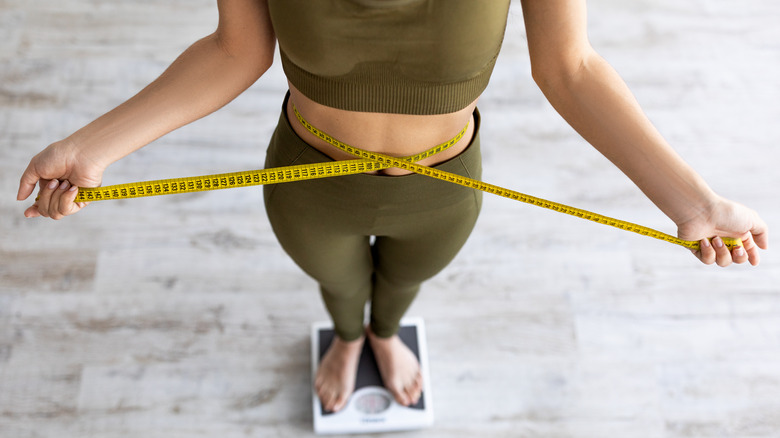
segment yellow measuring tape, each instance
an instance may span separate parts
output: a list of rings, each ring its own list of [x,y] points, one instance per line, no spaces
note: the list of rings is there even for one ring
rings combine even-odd
[[[361,173],[395,167],[444,181],[526,203],[662,240],[694,250],[699,250],[700,242],[684,240],[651,228],[536,197],[452,173],[417,164],[416,162],[445,150],[459,141],[465,134],[468,124],[452,139],[414,156],[398,158],[374,152],[366,151],[344,143],[319,130],[306,121],[293,105],[294,112],[299,122],[311,133],[333,146],[360,159],[289,166],[267,169],[131,183],[94,188],[79,188],[75,202],[88,202],[194,192],[307,180]],[[722,237],[724,244],[730,249],[742,245],[741,239]]]

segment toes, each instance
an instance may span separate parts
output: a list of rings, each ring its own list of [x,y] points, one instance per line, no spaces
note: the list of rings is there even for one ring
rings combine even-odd
[[[335,399],[332,407],[330,410],[333,412],[337,412],[344,408],[348,400],[348,397],[343,394],[339,394]]]
[[[406,385],[400,384],[395,385],[391,388],[387,388],[393,396],[400,406],[410,406],[416,404],[420,397],[420,391],[415,380]]]
[[[406,393],[403,389],[403,388],[399,391],[391,391],[391,393],[393,393],[395,399],[400,405],[404,406],[408,406],[410,405],[410,401]]]
[[[414,387],[414,392],[413,403],[415,404],[419,401],[423,388],[423,381],[422,374],[418,373],[415,380]]]
[[[332,412],[336,412],[337,411],[336,406],[336,395],[334,394],[328,401],[328,402],[325,407],[326,411]]]
[[[348,401],[349,397],[343,393],[339,392],[329,391],[323,392],[318,394],[322,405],[325,410],[331,412],[337,412],[344,408]]]
[[[333,412],[334,410],[336,394],[331,391],[326,391],[318,393],[323,408],[327,411]]]
[[[419,372],[415,377],[415,378],[405,389],[406,395],[409,401],[409,405],[414,405],[418,403],[422,392],[423,383],[421,374]]]
[[[405,392],[406,398],[408,402],[406,406],[410,406],[416,404],[418,395],[415,394],[415,389],[411,387],[407,387],[409,388],[405,388]]]

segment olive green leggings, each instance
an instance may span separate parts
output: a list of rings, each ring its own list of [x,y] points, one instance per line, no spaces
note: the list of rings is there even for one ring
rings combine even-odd
[[[337,335],[347,341],[359,338],[364,333],[364,311],[367,302],[371,301],[370,320],[372,330],[380,337],[390,337],[398,331],[401,318],[414,299],[422,283],[442,270],[456,255],[473,229],[481,207],[481,192],[419,175],[389,176],[359,174],[324,179],[264,186],[265,205],[270,222],[282,247],[303,270],[318,282],[325,305],[332,318]],[[293,131],[283,106],[282,113],[267,152],[266,167],[273,167],[331,161],[333,160],[307,144]],[[478,135],[479,113],[475,112],[475,134],[468,148],[457,157],[435,166],[436,168],[477,179],[481,178],[481,160]]]

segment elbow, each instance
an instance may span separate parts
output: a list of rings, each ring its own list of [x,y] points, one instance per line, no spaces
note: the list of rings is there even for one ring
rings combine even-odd
[[[273,65],[274,59],[275,43],[275,39],[271,38],[263,39],[258,39],[253,42],[249,38],[242,41],[237,41],[236,39],[226,38],[218,32],[211,35],[214,41],[226,57],[242,66],[249,72],[258,78],[264,74]]]
[[[269,51],[256,59],[254,64],[255,64],[254,70],[256,73],[258,78],[268,71],[273,64],[274,59],[273,52],[273,47]]]
[[[549,90],[557,89],[565,85],[576,77],[581,67],[575,64],[569,65],[532,65],[532,77],[537,86],[545,93]]]
[[[590,69],[594,58],[595,52],[591,50],[586,50],[571,55],[558,57],[550,56],[540,59],[532,59],[531,63],[532,77],[534,81],[543,93],[547,94],[552,91],[571,88],[571,86],[580,80]]]
[[[254,64],[256,69],[261,75],[267,71],[273,64],[274,60],[275,44],[275,40],[271,40],[260,47],[258,47],[254,57]]]

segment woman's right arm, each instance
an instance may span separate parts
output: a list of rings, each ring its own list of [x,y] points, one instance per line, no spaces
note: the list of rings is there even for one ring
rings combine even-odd
[[[31,160],[21,179],[17,199],[23,200],[29,197],[40,181],[40,192],[38,201],[24,212],[27,217],[43,216],[58,219],[81,210],[85,204],[75,204],[76,187],[94,187],[99,185],[106,167],[167,133],[209,114],[227,104],[254,83],[272,65],[275,46],[275,39],[265,0],[218,0],[219,22],[215,32],[195,43],[179,56],[163,74],[133,97],[66,138],[49,146]]]

